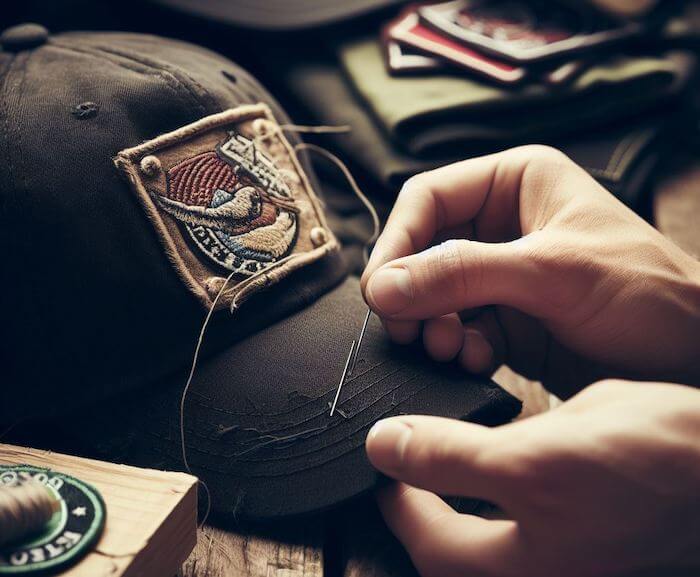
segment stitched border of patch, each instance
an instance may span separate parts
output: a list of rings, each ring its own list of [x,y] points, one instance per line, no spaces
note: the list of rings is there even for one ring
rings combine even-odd
[[[185,285],[205,307],[209,308],[225,277],[233,271],[235,275],[227,286],[226,298],[220,298],[216,309],[227,307],[234,297],[239,303],[252,294],[280,280],[293,271],[318,260],[330,252],[339,248],[337,241],[327,225],[324,213],[292,147],[282,132],[269,107],[263,103],[243,105],[209,116],[136,146],[120,151],[113,160],[118,169],[125,175],[136,193],[164,248],[166,256]],[[249,261],[251,273],[264,270],[264,273],[244,284],[247,272],[241,265],[239,277],[237,269],[227,265],[228,271],[224,273],[201,244],[192,229],[183,226],[182,219],[173,219],[163,206],[161,193],[156,190],[170,187],[170,169],[160,167],[160,157],[179,157],[182,148],[180,164],[193,158],[186,156],[187,146],[196,146],[197,139],[204,138],[210,133],[233,128],[229,135],[237,135],[241,126],[246,126],[249,133],[257,118],[274,124],[275,131],[254,135],[265,144],[261,160],[255,157],[257,142],[253,144],[253,159],[260,164],[263,174],[257,176],[259,188],[265,193],[267,188],[274,194],[278,193],[279,186],[266,180],[266,163],[270,160],[284,182],[279,183],[290,195],[290,203],[299,202],[301,207],[293,234],[300,235],[298,227],[305,236],[300,243],[290,241],[289,253],[282,259],[279,251],[265,263]],[[150,173],[149,161],[158,175],[157,180]],[[213,230],[198,226],[196,232]],[[221,152],[223,147],[220,141],[216,152]],[[226,146],[237,137],[231,136]],[[184,206],[175,202],[176,208]],[[201,213],[201,207],[193,208]]]

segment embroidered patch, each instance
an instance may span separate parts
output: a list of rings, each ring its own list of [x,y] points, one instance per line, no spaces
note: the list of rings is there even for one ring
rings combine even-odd
[[[125,172],[141,200],[162,241],[168,256],[186,285],[209,307],[225,276],[234,275],[229,284],[231,299],[237,292],[242,293],[246,278],[253,275],[265,277],[246,286],[246,295],[271,282],[275,282],[293,270],[316,260],[338,245],[327,226],[318,202],[290,146],[267,106],[258,104],[241,106],[206,118],[133,148],[121,151],[115,160],[116,165]]]

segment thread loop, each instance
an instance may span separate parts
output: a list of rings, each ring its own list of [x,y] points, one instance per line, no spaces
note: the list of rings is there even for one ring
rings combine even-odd
[[[59,506],[59,501],[53,498],[46,487],[40,483],[32,480],[28,480],[9,485],[0,485],[0,545],[4,545],[18,540],[38,532],[47,524]]]

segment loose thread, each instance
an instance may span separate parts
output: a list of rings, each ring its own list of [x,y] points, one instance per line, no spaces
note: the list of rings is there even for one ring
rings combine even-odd
[[[184,466],[187,472],[194,475],[187,459],[186,438],[184,420],[184,412],[186,399],[193,380],[206,330],[218,303],[222,296],[227,297],[232,296],[230,311],[232,315],[240,306],[239,300],[247,295],[247,289],[257,283],[259,279],[270,273],[270,266],[258,271],[238,284],[234,289],[225,289],[236,272],[232,272],[225,280],[216,295],[208,311],[200,330],[188,376],[181,395],[179,410],[179,419],[181,454]],[[305,143],[299,143],[293,149],[295,153],[303,149],[311,150],[329,159],[339,167],[348,181],[353,191],[370,213],[374,229],[372,236],[366,241],[363,253],[365,264],[367,263],[369,247],[378,239],[380,227],[379,217],[375,208],[358,186],[356,181],[342,160],[330,152],[316,145]],[[289,124],[276,125],[274,132],[257,135],[248,146],[260,143],[275,134],[285,131],[289,131],[322,134],[323,133],[341,133],[351,131],[351,126],[313,126]],[[211,511],[211,494],[205,482],[198,478],[199,483],[206,493],[206,505],[205,512],[198,526],[201,530],[206,522]],[[351,361],[357,362],[357,351],[354,357],[355,341],[353,341],[342,377],[341,387]],[[295,257],[295,255],[290,255],[273,263],[277,266]],[[340,391],[339,387],[334,405],[338,399]]]
[[[314,126],[293,124],[283,124],[278,126],[281,131],[288,131],[302,133],[320,134],[329,133],[344,133],[351,132],[352,128],[348,125],[340,125],[336,126],[330,125],[318,125]]]
[[[235,273],[234,270],[225,280],[220,288],[209,309],[201,328],[195,349],[189,373],[185,386],[181,395],[180,406],[180,429],[181,451],[184,466],[188,473],[194,474],[191,469],[187,457],[184,421],[184,410],[187,394],[191,385],[196,368],[205,332],[218,303],[226,287]],[[198,481],[206,493],[206,508],[202,520],[199,525],[199,529],[204,525],[210,513],[211,507],[211,494],[205,482],[198,477]]]
[[[342,133],[347,133],[353,129],[347,125],[332,126],[334,125],[319,125],[315,126],[291,124],[276,125],[276,123],[270,132],[259,133],[244,146],[246,150],[252,146],[255,147],[272,137],[287,131],[291,132],[317,134]]]
[[[369,256],[369,248],[378,238],[381,227],[380,220],[376,209],[367,196],[363,193],[352,174],[343,161],[339,157],[327,150],[314,144],[308,143],[300,143],[294,146],[295,153],[301,150],[307,150],[312,151],[324,157],[334,163],[342,172],[357,197],[363,204],[368,211],[371,217],[373,226],[373,232],[369,239],[365,241],[363,249],[363,257],[366,266]]]
[[[373,232],[370,238],[365,241],[363,249],[363,258],[365,266],[368,264],[370,248],[379,236],[381,227],[379,218],[376,209],[369,199],[362,191],[344,162],[338,157],[324,148],[308,143],[299,143],[294,148],[295,152],[305,149],[319,154],[334,163],[343,173],[355,194],[364,205],[370,214],[373,225]],[[352,375],[355,369],[371,313],[368,307],[358,339],[353,341],[342,377],[330,412],[330,417],[334,414],[341,390],[347,375]]]

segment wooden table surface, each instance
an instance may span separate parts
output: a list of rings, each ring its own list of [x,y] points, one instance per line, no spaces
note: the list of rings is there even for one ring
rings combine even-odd
[[[183,577],[409,577],[417,575],[408,558],[383,524],[370,499],[348,510],[335,511],[320,518],[299,521],[272,529],[263,534],[247,535],[245,531],[227,530],[207,526],[200,532],[197,547],[183,568]],[[690,254],[700,258],[700,161],[687,154],[675,161],[655,188],[656,192],[653,205],[655,222],[660,230]],[[503,368],[495,377],[496,381],[524,401],[523,417],[550,409],[550,397],[539,384],[526,380]]]

